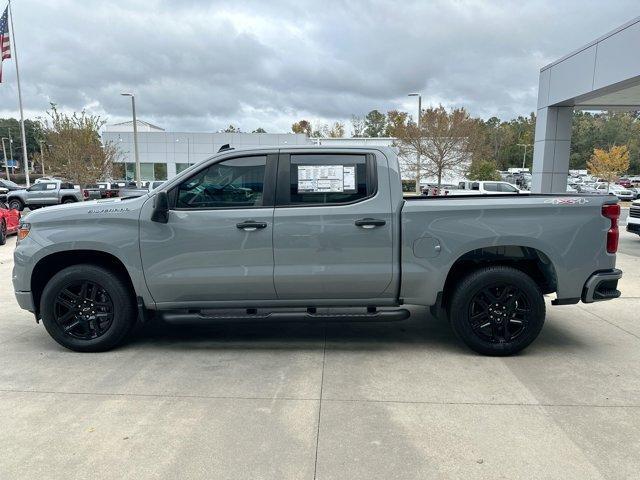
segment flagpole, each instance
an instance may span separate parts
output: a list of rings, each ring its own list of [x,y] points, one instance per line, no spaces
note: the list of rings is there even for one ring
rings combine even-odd
[[[15,32],[13,24],[13,16],[11,6],[11,0],[8,1],[9,14],[13,44],[13,54],[15,62],[19,104],[21,133],[22,139],[23,156],[25,177],[27,187],[30,187],[29,166],[27,152],[26,137],[24,123],[24,118],[22,100],[19,72],[17,48],[15,38]]]

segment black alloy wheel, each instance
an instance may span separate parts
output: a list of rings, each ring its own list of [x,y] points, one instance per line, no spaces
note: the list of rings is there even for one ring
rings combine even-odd
[[[471,299],[468,316],[471,327],[476,334],[485,341],[492,343],[510,343],[525,332],[528,326],[531,313],[530,304],[525,293],[516,286],[502,283],[486,286]]]
[[[97,283],[86,281],[74,281],[59,292],[55,299],[54,313],[55,321],[65,334],[80,340],[89,340],[97,338],[105,334],[112,325],[114,314],[114,305],[112,299],[104,288]]]
[[[459,281],[454,288],[447,306],[451,325],[455,333],[473,350],[484,355],[502,356],[515,354],[528,346],[537,338],[544,324],[546,308],[542,292],[537,283],[525,272],[514,267],[500,265],[481,267],[473,271]]]
[[[46,284],[41,295],[39,312],[46,330],[57,343],[74,351],[97,352],[109,350],[123,343],[136,321],[137,313],[135,294],[130,283],[124,274],[97,265],[87,264],[78,264],[64,268],[53,276]]]

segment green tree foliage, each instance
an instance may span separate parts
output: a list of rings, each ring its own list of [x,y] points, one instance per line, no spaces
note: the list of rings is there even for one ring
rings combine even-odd
[[[365,122],[364,137],[383,137],[386,131],[387,117],[382,113],[377,110],[371,110],[365,117]]]
[[[495,162],[491,160],[478,160],[472,162],[466,176],[469,180],[478,181],[499,181],[501,178],[497,170],[497,166]]]
[[[99,131],[105,122],[100,116],[88,114],[84,111],[70,115],[59,111],[53,103],[43,123],[45,139],[49,149],[45,155],[47,172],[68,179],[79,185],[85,185],[113,175],[113,162],[118,159],[120,153],[114,144],[101,144]]]
[[[616,145],[627,145],[629,156],[629,174],[640,174],[640,119],[637,113],[615,112],[598,113],[582,112],[575,112],[573,122],[570,161],[570,169],[582,169],[587,168],[587,163],[592,157],[595,149],[607,150]]]
[[[0,119],[0,137],[12,138],[12,144],[13,158],[23,165],[23,159],[21,133],[19,121],[13,118]],[[33,165],[34,161],[37,163],[39,158],[39,141],[44,138],[41,121],[36,120],[25,119],[25,128],[27,148],[27,152],[30,164]],[[7,148],[7,156],[10,157],[9,141],[4,141]]]
[[[267,133],[265,129],[261,127],[258,127],[258,128],[252,131],[252,133]]]

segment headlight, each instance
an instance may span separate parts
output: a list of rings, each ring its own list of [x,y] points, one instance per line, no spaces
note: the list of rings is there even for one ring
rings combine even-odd
[[[31,228],[31,224],[26,222],[21,222],[17,233],[17,240],[18,242],[22,240],[28,236]]]

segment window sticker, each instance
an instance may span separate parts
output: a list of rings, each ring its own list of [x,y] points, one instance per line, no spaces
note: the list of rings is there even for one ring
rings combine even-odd
[[[351,168],[340,165],[298,165],[298,193],[325,193],[344,192],[346,188],[345,183],[345,170]],[[354,172],[350,173],[355,177]]]
[[[350,166],[343,166],[343,187],[344,191],[355,192],[356,190],[356,165]]]

